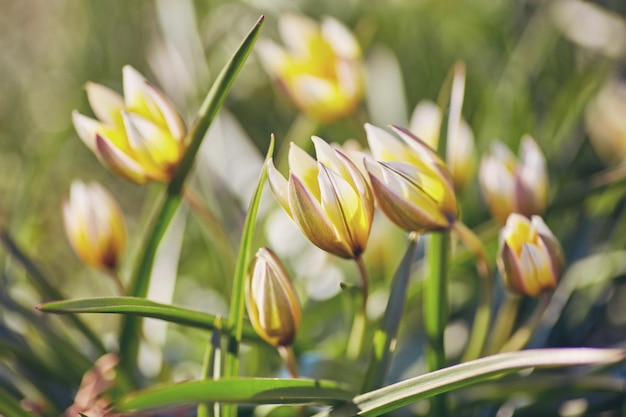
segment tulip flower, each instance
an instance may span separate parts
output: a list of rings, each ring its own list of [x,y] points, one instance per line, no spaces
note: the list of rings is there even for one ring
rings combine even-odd
[[[530,296],[537,296],[542,292],[555,287],[560,277],[564,262],[564,254],[559,242],[539,216],[532,216],[530,220],[524,216],[514,213],[509,216],[505,225],[500,234],[501,245],[498,260],[498,265],[505,284],[512,291]]]
[[[295,338],[301,317],[301,311],[298,299],[285,268],[275,254],[267,248],[260,248],[256,254],[251,266],[245,290],[246,304],[249,317],[256,333],[270,344],[277,347],[291,345]]]
[[[458,133],[455,135],[448,137],[446,151],[446,164],[448,167],[456,189],[460,189],[471,179],[474,172],[475,165],[474,150],[474,136],[471,127],[464,119],[460,119]],[[424,100],[417,105],[413,112],[410,123],[410,131],[433,149],[437,149],[440,135],[440,129],[442,117],[440,108],[432,101]]]
[[[326,251],[346,259],[358,259],[365,250],[373,219],[374,207],[370,189],[363,175],[347,156],[318,137],[313,137],[317,157],[317,161],[292,142],[289,152],[289,160],[290,172],[288,180],[279,173],[270,159],[268,175],[271,188],[279,204],[295,222],[303,233],[313,244]]]
[[[457,212],[457,206],[451,176],[443,162],[429,146],[405,129],[397,127],[391,127],[400,139],[380,128],[366,123],[367,139],[375,162],[366,159],[365,164],[371,183],[373,193],[380,208],[390,220],[403,229],[410,232],[424,232],[445,230],[451,227],[455,220]]]
[[[185,139],[185,126],[180,116],[165,96],[132,67],[126,65],[123,69],[123,81],[124,97],[104,86],[93,83],[87,83],[86,87],[88,99],[94,113],[99,121],[80,114],[76,111],[73,112],[73,122],[76,130],[82,140],[96,155],[103,164],[113,172],[135,183],[142,184],[148,181],[168,181],[176,169],[186,149]]]
[[[320,24],[304,16],[288,15],[279,20],[279,31],[287,49],[267,40],[259,43],[260,58],[268,73],[278,81],[301,111],[317,121],[328,122],[344,117],[352,113],[363,96],[364,72],[359,45],[352,34],[337,20],[326,16]]]
[[[79,258],[86,264],[95,268],[108,271],[113,271],[117,268],[120,256],[125,247],[126,241],[126,230],[123,215],[116,201],[101,185],[94,183],[87,185],[80,181],[74,181],[71,186],[69,199],[63,203],[63,215],[66,234],[72,247]]]
[[[541,150],[536,143],[530,136],[526,135],[522,139],[520,146],[520,157],[518,161],[505,144],[497,142],[493,145],[491,153],[482,159],[479,175],[480,184],[491,214],[503,225],[511,213],[518,213],[528,216],[535,214],[542,214],[545,210],[547,203],[548,185],[546,161]]]

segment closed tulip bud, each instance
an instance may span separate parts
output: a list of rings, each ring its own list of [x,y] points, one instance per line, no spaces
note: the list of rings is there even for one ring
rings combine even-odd
[[[505,284],[511,291],[530,296],[536,296],[546,290],[552,289],[556,286],[561,274],[564,263],[564,256],[562,248],[559,242],[539,216],[532,216],[530,220],[524,216],[514,213],[509,216],[505,226],[500,233],[500,248],[498,260],[498,265]]]
[[[288,181],[278,172],[270,160],[268,175],[271,188],[279,204],[295,222],[303,233],[313,244],[326,251],[346,259],[358,259],[366,247],[374,214],[374,205],[369,186],[361,173],[345,154],[317,137],[313,137],[317,157],[317,161],[292,142],[289,152],[290,173]]]
[[[472,129],[464,119],[460,119],[457,134],[447,137],[446,156],[446,164],[449,169],[454,184],[457,189],[460,189],[471,180],[475,170],[474,142],[474,137]],[[437,150],[440,134],[440,129],[442,117],[441,111],[437,105],[431,101],[421,101],[416,107],[412,115],[410,125],[410,131],[432,148]]]
[[[304,16],[287,15],[279,20],[279,31],[287,49],[285,49],[270,41],[260,42],[258,46],[262,63],[270,75],[278,80],[300,110],[314,119],[323,122],[329,122],[347,116],[353,112],[363,96],[364,72],[359,45],[353,35],[337,20],[326,16],[320,24]]]
[[[481,164],[479,175],[480,184],[489,209],[494,217],[502,224],[506,222],[510,213],[518,213],[528,216],[535,214],[543,214],[547,205],[548,183],[546,161],[541,150],[533,139],[529,136],[523,136],[520,146],[520,157],[518,161],[505,144],[497,142],[493,145],[491,153],[483,157]]]
[[[369,175],[373,193],[380,208],[390,220],[406,231],[425,232],[444,230],[449,228],[455,220],[457,212],[457,206],[451,177],[444,163],[431,148],[408,131],[398,127],[391,127],[400,139],[380,128],[366,123],[367,138],[375,162],[365,159],[365,165]]]
[[[125,247],[126,241],[126,230],[123,215],[116,201],[103,187],[96,183],[87,185],[80,181],[74,181],[71,186],[69,199],[63,203],[63,215],[66,234],[71,245],[78,257],[87,265],[103,270],[113,271],[117,268],[120,256]]]
[[[245,292],[248,315],[257,334],[273,346],[288,346],[293,343],[300,323],[301,315],[300,305],[295,291],[284,267],[280,261],[272,251],[266,248],[261,248],[257,252],[250,269]]]
[[[123,70],[123,97],[107,87],[89,82],[86,87],[89,102],[98,120],[73,112],[73,122],[76,130],[82,140],[108,169],[130,181],[141,184],[151,181],[168,181],[176,169],[186,149],[185,139],[185,126],[180,116],[165,96],[157,89],[145,80],[143,76],[130,66],[125,66]]]

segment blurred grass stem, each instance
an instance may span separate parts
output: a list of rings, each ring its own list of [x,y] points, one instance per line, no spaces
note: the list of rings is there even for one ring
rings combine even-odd
[[[549,293],[544,293],[532,314],[528,319],[525,324],[518,329],[500,349],[499,353],[510,352],[520,350],[524,348],[539,325],[542,317],[550,302],[551,297]]]
[[[487,354],[494,354],[498,352],[510,336],[516,320],[521,299],[520,295],[507,293],[502,304],[497,312],[495,320],[488,345],[486,350]]]

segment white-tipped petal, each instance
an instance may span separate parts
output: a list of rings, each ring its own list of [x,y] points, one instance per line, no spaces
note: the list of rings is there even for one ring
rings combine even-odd
[[[280,206],[285,210],[289,216],[293,218],[290,207],[289,202],[289,197],[288,182],[284,177],[275,167],[272,158],[268,162],[268,178],[270,186],[275,197]]]
[[[118,93],[102,85],[96,83],[88,82],[86,85],[86,90],[89,103],[94,113],[99,120],[112,125],[118,125],[121,120],[120,116],[120,112],[124,107],[124,100]]]
[[[361,54],[361,49],[351,32],[339,21],[331,17],[325,17],[321,23],[321,32],[323,37],[331,46],[337,55],[343,58],[354,60],[360,58]]]
[[[98,132],[101,126],[101,123],[93,119],[83,115],[74,110],[72,113],[72,118],[73,124],[80,138],[89,149],[93,152],[96,148],[95,143],[95,139]]]

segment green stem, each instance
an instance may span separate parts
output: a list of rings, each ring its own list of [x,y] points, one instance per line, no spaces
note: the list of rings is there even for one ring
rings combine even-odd
[[[542,317],[550,302],[550,296],[546,293],[542,297],[539,303],[535,309],[532,315],[523,326],[518,329],[503,346],[500,350],[500,353],[515,351],[523,349],[530,339],[540,322]]]
[[[299,378],[299,374],[298,370],[297,361],[295,355],[291,346],[278,346],[278,351],[286,366],[290,374],[291,378]]]
[[[491,355],[497,353],[502,347],[506,341],[510,336],[517,317],[520,299],[519,295],[507,293],[503,302],[497,313],[486,352]]]
[[[217,316],[215,322],[216,326],[214,331],[212,332],[211,339],[207,346],[203,360],[202,368],[200,378],[202,380],[214,379],[218,379],[221,373],[221,349],[220,345],[221,337],[221,316]],[[210,410],[211,404],[204,402],[199,402],[197,409],[197,417],[219,417],[220,413],[219,403],[213,403],[213,411]]]
[[[367,319],[367,304],[369,288],[369,282],[367,270],[361,255],[355,260],[359,273],[361,281],[361,306],[355,313],[354,320],[348,341],[347,352],[347,356],[351,359],[355,360],[359,358],[362,350],[366,327]]]
[[[481,356],[488,333],[491,321],[491,303],[492,293],[491,270],[486,252],[482,242],[475,233],[461,222],[457,220],[452,225],[452,230],[464,243],[477,258],[476,266],[481,278],[481,289],[469,340],[468,345],[463,356],[463,361],[467,361],[475,359]]]
[[[426,250],[429,272],[424,284],[423,303],[426,334],[428,343],[426,349],[426,357],[429,373],[444,368],[446,365],[444,339],[444,332],[449,318],[447,284],[447,258],[450,236],[448,231],[430,234]],[[448,415],[446,396],[438,395],[431,400],[430,416],[444,417]]]

